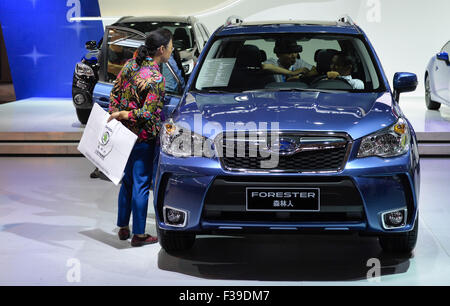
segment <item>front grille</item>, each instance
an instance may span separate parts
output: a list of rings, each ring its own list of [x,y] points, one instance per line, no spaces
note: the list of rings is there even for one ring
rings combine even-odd
[[[224,138],[217,144],[223,148],[223,153],[221,159],[222,168],[232,171],[243,171],[247,170],[254,171],[304,172],[333,172],[341,170],[345,165],[347,154],[350,148],[350,143],[346,137],[316,137],[284,134],[279,137],[280,141],[287,139],[293,144],[290,153],[286,153],[282,151],[268,156],[268,144],[271,144],[270,140],[253,142],[247,138],[241,139],[236,137],[230,138]]]
[[[273,169],[288,171],[297,171],[301,172],[312,171],[335,171],[339,169],[343,162],[346,152],[346,147],[342,148],[322,150],[318,151],[301,152],[288,157],[284,156],[279,156],[279,162]],[[267,161],[271,158],[253,157],[223,157],[223,163],[227,169],[261,170],[262,161]]]
[[[347,177],[278,177],[274,180],[264,177],[225,177],[217,177],[209,189],[205,198],[202,218],[207,221],[216,222],[284,222],[362,222],[364,219],[364,212],[362,199],[352,180]],[[272,212],[268,211],[260,212],[246,210],[246,187],[261,187],[274,188],[278,187],[287,188],[320,188],[320,212]]]

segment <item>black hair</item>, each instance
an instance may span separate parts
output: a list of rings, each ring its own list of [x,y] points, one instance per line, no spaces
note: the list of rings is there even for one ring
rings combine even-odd
[[[336,64],[337,65],[341,67],[346,67],[346,68],[351,66],[352,68],[355,67],[355,61],[353,57],[344,53],[345,52],[339,52],[335,55],[337,55],[337,59]]]
[[[136,63],[140,66],[147,56],[153,57],[156,54],[157,50],[160,46],[167,46],[172,38],[172,34],[168,29],[160,28],[155,30],[148,33],[144,45],[140,46],[137,51]]]

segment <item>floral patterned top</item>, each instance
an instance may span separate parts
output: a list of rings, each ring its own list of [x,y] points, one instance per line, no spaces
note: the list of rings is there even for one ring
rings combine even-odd
[[[137,65],[135,56],[123,65],[123,67],[118,75],[110,95],[109,113],[125,110],[130,111],[128,119],[122,122],[126,127],[138,136],[137,142],[145,142],[156,138],[160,130],[163,120],[164,122],[163,107],[165,80],[161,73],[158,65],[152,58],[148,57],[143,61],[141,66]]]

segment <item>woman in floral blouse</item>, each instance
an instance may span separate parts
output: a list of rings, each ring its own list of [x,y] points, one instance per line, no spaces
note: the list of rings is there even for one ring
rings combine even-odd
[[[160,71],[159,67],[160,63],[167,63],[173,51],[171,31],[164,29],[158,29],[149,33],[143,46],[139,47],[134,57],[127,62],[119,73],[110,96],[109,111],[111,115],[108,121],[115,119],[120,120],[129,129],[137,135],[138,139],[130,155],[122,182],[118,202],[118,220],[117,224],[120,228],[118,235],[121,240],[127,240],[130,236],[129,222],[131,213],[133,213],[133,237],[131,241],[131,246],[140,246],[157,242],[157,238],[150,235],[145,234],[145,230],[149,193],[152,175],[155,142],[164,119],[162,113],[164,94],[165,80]]]

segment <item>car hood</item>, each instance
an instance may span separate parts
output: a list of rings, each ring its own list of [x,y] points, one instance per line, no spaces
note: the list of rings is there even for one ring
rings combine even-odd
[[[278,123],[279,129],[285,131],[313,131],[317,132],[330,131],[347,133],[354,139],[360,138],[373,132],[395,123],[397,118],[393,111],[391,94],[387,92],[379,93],[354,93],[344,92],[340,93],[316,92],[259,92],[232,94],[206,94],[189,92],[185,97],[173,117],[175,122],[187,124],[191,130],[210,138],[214,137],[222,131],[229,130],[226,127],[233,123],[240,122],[247,125],[243,130],[253,130],[252,125],[262,128],[266,122],[269,129],[275,127],[274,122]]]

